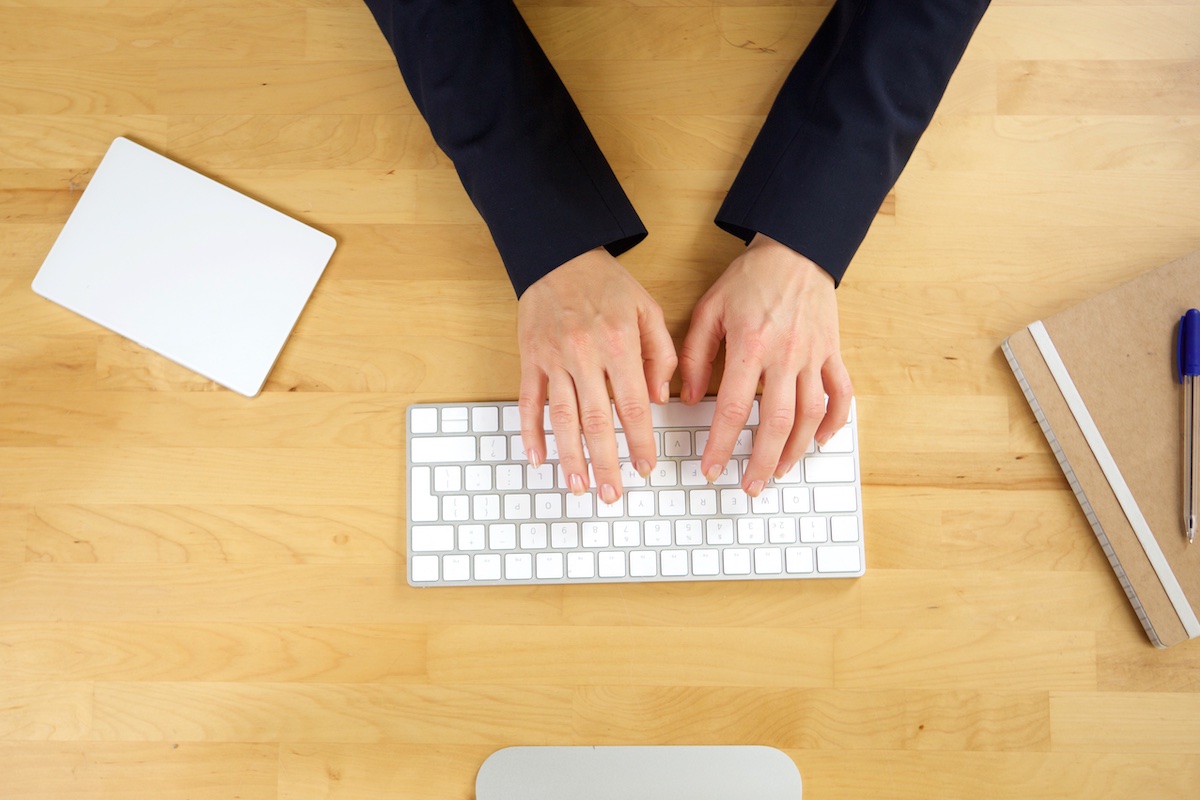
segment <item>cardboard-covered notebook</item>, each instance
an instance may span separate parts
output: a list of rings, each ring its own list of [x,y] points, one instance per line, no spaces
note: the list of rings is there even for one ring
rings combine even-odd
[[[1187,308],[1200,306],[1200,254],[1194,253],[1017,331],[1002,344],[1003,350],[1039,423],[1151,641],[1162,648],[1200,635],[1200,541],[1189,546],[1184,529],[1182,477],[1183,396],[1174,365],[1178,322]]]

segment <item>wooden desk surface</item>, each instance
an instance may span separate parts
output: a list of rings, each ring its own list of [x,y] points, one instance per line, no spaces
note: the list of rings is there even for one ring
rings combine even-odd
[[[471,798],[475,770],[491,751],[509,744],[761,743],[782,748],[800,765],[809,798],[1183,798],[1200,787],[1200,646],[1154,651],[1145,638],[1007,369],[997,344],[1019,326],[1200,246],[1200,1],[1118,6],[1104,1],[995,2],[931,126],[839,291],[844,349],[860,402],[869,574],[855,581],[416,591],[403,580],[403,408],[414,401],[516,397],[515,304],[488,236],[409,99],[384,41],[357,0],[280,0],[262,5],[199,0],[0,0],[0,798]],[[333,233],[342,243],[260,398],[247,401],[33,296],[29,284],[112,137],[125,134]],[[660,301],[679,340],[694,302],[740,246],[709,223],[784,74],[823,15],[825,3],[542,0],[521,3],[653,233],[623,260]]]

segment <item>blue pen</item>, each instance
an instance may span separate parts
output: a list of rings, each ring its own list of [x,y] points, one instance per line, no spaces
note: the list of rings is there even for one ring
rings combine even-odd
[[[1200,393],[1197,384],[1200,379],[1200,310],[1190,308],[1181,319],[1178,344],[1178,366],[1179,378],[1184,387],[1183,472],[1184,510],[1184,526],[1189,544],[1194,541],[1197,529],[1198,505],[1200,501],[1200,452],[1197,426],[1200,422]]]

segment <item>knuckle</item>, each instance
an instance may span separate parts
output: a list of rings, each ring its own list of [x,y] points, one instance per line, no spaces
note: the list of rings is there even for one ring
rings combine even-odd
[[[600,436],[612,430],[612,419],[608,410],[594,409],[585,409],[581,418],[581,424],[584,434],[589,437]]]
[[[751,410],[751,403],[739,400],[732,400],[718,407],[715,414],[720,422],[733,427],[740,427],[744,426],[749,417]]]
[[[766,416],[761,419],[759,425],[760,430],[764,430],[770,435],[778,437],[786,436],[793,429],[795,422],[795,415],[789,410],[785,409],[781,409]]]
[[[800,418],[807,420],[818,420],[824,417],[826,410],[825,401],[820,397],[803,400],[798,410]]]
[[[569,430],[576,425],[576,410],[571,404],[563,402],[551,402],[549,409],[549,416],[552,428],[556,430]]]
[[[648,410],[645,405],[635,400],[626,400],[616,400],[617,413],[623,423],[626,427],[635,426],[641,423],[649,417]]]

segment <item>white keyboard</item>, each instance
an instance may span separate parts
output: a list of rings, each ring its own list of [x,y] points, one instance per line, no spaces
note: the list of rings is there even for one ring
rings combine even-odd
[[[856,409],[852,406],[849,423],[822,448],[812,447],[789,474],[771,481],[758,497],[752,499],[739,487],[757,430],[757,403],[725,472],[711,485],[700,472],[700,461],[715,408],[714,398],[689,407],[677,401],[652,406],[658,464],[646,480],[628,464],[628,448],[616,421],[623,496],[611,506],[600,501],[594,488],[579,497],[570,493],[559,465],[555,438],[545,417],[548,461],[536,469],[525,458],[516,402],[412,405],[407,414],[408,478],[408,580],[414,586],[590,583],[705,580],[842,578],[860,576],[865,571]]]

